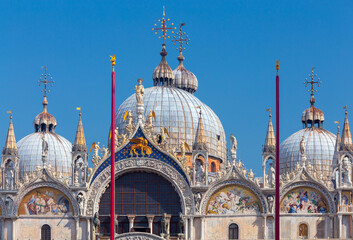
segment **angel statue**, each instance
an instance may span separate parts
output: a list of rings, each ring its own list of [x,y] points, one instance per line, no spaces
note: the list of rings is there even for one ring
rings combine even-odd
[[[101,158],[99,155],[99,151],[100,149],[99,144],[101,143],[97,142],[98,143],[93,142],[92,146],[91,144],[90,153],[92,150],[93,149],[94,150],[92,158],[92,162],[96,168],[96,166],[97,166]]]
[[[145,131],[149,133],[150,135],[154,130],[154,128],[153,119],[155,123],[156,121],[156,117],[155,112],[150,110],[148,116],[147,115],[147,120],[145,124]]]
[[[129,111],[126,111],[123,118],[123,121],[124,123],[127,117],[127,119],[126,129],[128,136],[131,136],[134,130],[133,117],[131,110],[127,110]]]
[[[135,86],[136,96],[136,101],[138,105],[143,105],[143,100],[144,90],[144,86],[142,84],[143,81],[140,77],[137,81],[138,83],[139,84]]]
[[[109,153],[109,149],[107,147],[106,149],[104,145],[99,149],[101,149],[103,156],[102,154],[102,159],[106,158],[107,157]]]
[[[237,147],[237,142],[236,138],[232,133],[230,138],[231,142],[231,146],[230,150],[232,159],[234,160],[236,159]]]
[[[181,156],[179,157],[179,161],[184,165],[186,164],[187,160],[186,155],[186,151],[190,152],[191,151],[189,145],[185,142],[184,142],[180,144],[180,148]]]

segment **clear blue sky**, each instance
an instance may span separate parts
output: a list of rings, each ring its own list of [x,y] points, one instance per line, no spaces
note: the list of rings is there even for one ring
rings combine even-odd
[[[152,86],[152,72],[160,60],[161,41],[152,32],[153,24],[162,17],[162,6],[166,5],[166,15],[177,25],[184,21],[191,41],[185,53],[185,66],[195,74],[199,81],[199,88],[195,95],[213,109],[222,121],[229,142],[230,133],[234,133],[238,140],[238,154],[248,168],[252,168],[259,177],[261,173],[261,152],[265,136],[268,118],[266,108],[275,108],[275,60],[280,58],[281,98],[281,137],[282,141],[291,134],[301,129],[301,112],[309,106],[309,94],[302,84],[314,65],[323,82],[316,96],[316,106],[323,110],[326,119],[324,127],[332,132],[336,133],[335,121],[344,119],[343,105],[348,105],[351,117],[353,109],[352,89],[353,63],[353,1],[347,1],[190,1],[39,1],[0,1],[0,79],[1,83],[0,106],[0,145],[4,145],[8,123],[7,109],[13,111],[16,141],[33,132],[32,120],[42,109],[42,94],[37,82],[42,72],[41,66],[46,64],[56,83],[48,97],[48,110],[57,118],[58,124],[56,132],[73,142],[78,119],[77,106],[82,106],[84,128],[88,146],[95,140],[106,144],[110,120],[110,68],[109,55],[117,54],[117,107],[132,93],[137,78],[143,78],[145,87]],[[177,50],[167,41],[168,62],[173,69],[177,66]]]

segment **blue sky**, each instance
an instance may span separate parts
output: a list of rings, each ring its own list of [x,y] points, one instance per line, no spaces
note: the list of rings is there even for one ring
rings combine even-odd
[[[261,173],[261,152],[265,137],[268,118],[267,108],[275,109],[275,60],[280,58],[281,98],[281,141],[302,128],[300,115],[309,105],[309,94],[303,84],[313,65],[322,82],[316,97],[316,104],[325,114],[325,129],[336,133],[335,120],[344,121],[343,105],[347,105],[351,113],[353,106],[352,92],[353,60],[352,1],[181,1],[36,1],[0,1],[0,80],[1,84],[0,105],[0,145],[4,145],[8,124],[7,110],[13,110],[16,139],[18,140],[34,131],[32,124],[34,118],[42,109],[42,94],[37,82],[42,72],[41,66],[46,64],[56,83],[48,95],[48,110],[57,118],[58,124],[56,132],[73,142],[78,119],[77,106],[81,106],[83,113],[83,122],[88,146],[94,141],[106,142],[110,121],[110,69],[109,55],[117,54],[117,107],[132,93],[137,78],[143,78],[145,87],[152,86],[152,71],[160,62],[161,40],[156,37],[151,29],[162,16],[162,6],[166,5],[166,15],[177,25],[183,22],[191,41],[184,55],[186,59],[184,65],[196,75],[199,81],[199,88],[195,95],[213,109],[222,121],[228,140],[231,132],[238,138],[238,156],[244,161],[247,168],[252,168],[259,177]],[[171,42],[167,41],[168,63],[174,69],[177,65],[177,52]]]

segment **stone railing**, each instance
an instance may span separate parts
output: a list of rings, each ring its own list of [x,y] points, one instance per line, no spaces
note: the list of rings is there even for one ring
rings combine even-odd
[[[351,213],[353,213],[353,205],[338,205],[338,212]]]

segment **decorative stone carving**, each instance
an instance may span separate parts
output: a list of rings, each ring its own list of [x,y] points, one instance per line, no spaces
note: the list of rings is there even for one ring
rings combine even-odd
[[[92,158],[92,163],[94,164],[95,168],[99,163],[101,159],[100,155],[99,157],[99,152],[100,148],[99,145],[100,143],[98,142],[94,144],[94,152]]]
[[[268,195],[267,198],[268,207],[269,213],[273,213],[274,199],[273,195]]]
[[[231,142],[231,146],[230,151],[232,160],[235,161],[237,156],[237,142],[236,138],[232,133],[230,138]]]
[[[95,233],[98,233],[99,231],[100,224],[99,215],[97,211],[94,215],[93,221],[93,225],[94,229],[93,229]]]
[[[352,186],[352,173],[351,169],[352,167],[348,157],[346,155],[343,159],[342,164],[342,182],[344,186]]]
[[[12,197],[11,199],[8,195],[8,197],[6,197],[5,202],[5,204],[7,215],[12,215],[13,203]]]
[[[80,209],[80,214],[83,215],[84,213],[84,199],[85,201],[83,193],[80,192],[80,194],[79,192],[76,198],[78,204]]]
[[[249,172],[248,174],[249,175],[247,175],[249,180],[252,181],[254,180],[254,175],[255,175],[252,170],[251,168]]]
[[[195,212],[199,212],[200,208],[200,206],[202,198],[202,194],[199,192],[198,192],[194,194],[195,204]]]
[[[305,156],[306,148],[305,136],[302,136],[302,138],[300,142],[300,152],[302,156]]]

